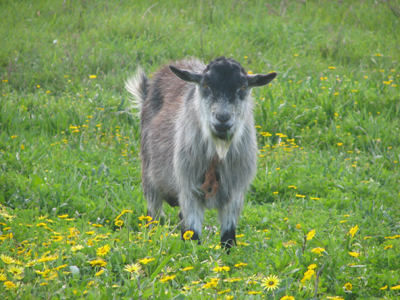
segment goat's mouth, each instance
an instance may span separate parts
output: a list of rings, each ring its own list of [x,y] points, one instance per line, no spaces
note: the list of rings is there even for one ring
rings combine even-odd
[[[233,133],[232,126],[234,124],[220,123],[216,123],[218,124],[213,124],[211,127],[212,134],[217,138],[223,140],[229,141],[232,137]]]

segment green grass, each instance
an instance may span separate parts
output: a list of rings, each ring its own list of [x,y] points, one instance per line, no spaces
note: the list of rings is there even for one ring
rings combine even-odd
[[[400,127],[400,37],[398,33],[400,2],[362,1],[210,1],[120,1],[3,1],[0,5],[0,79],[0,281],[0,292],[6,299],[77,298],[231,299],[280,299],[286,295],[300,299],[311,298],[330,299],[335,296],[346,299],[375,298],[393,299],[400,296],[400,204]],[[166,207],[166,224],[148,227],[146,221],[137,219],[146,213],[146,203],[142,195],[139,150],[139,122],[129,104],[123,81],[140,65],[150,74],[171,60],[192,56],[208,61],[220,55],[233,57],[253,72],[277,71],[279,75],[270,86],[254,90],[259,147],[258,173],[248,193],[238,229],[238,246],[228,255],[219,248],[219,229],[215,210],[207,212],[201,245],[180,241],[177,210]],[[279,286],[273,291],[264,290],[263,281],[270,275],[279,276]],[[106,245],[111,249],[103,256],[106,266],[93,266],[89,263],[99,257],[98,249]],[[141,268],[137,275],[123,269],[135,262]],[[146,257],[155,259],[147,264],[140,260]],[[317,248],[325,248],[320,254],[310,251]],[[216,266],[230,267],[217,272]]]

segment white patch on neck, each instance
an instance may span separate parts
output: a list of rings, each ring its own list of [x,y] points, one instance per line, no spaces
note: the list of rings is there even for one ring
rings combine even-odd
[[[213,137],[213,139],[216,149],[217,154],[219,159],[222,160],[225,158],[228,152],[229,148],[231,144],[231,140],[222,140],[218,138]]]

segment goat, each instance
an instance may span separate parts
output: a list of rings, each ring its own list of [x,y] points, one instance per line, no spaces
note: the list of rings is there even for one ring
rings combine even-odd
[[[140,112],[141,132],[142,186],[148,206],[148,214],[153,218],[159,218],[162,214],[163,199],[172,206],[180,206],[180,211],[182,238],[187,229],[194,232],[191,239],[199,241],[205,208],[213,208],[218,210],[221,232],[221,245],[229,250],[236,242],[235,232],[239,215],[243,205],[245,193],[256,172],[257,146],[253,115],[253,101],[251,95],[251,88],[267,84],[276,77],[276,73],[248,75],[238,62],[221,56],[207,65],[196,59],[183,60],[162,68],[149,80],[143,70],[139,68],[135,76],[126,81],[126,89],[133,95],[135,103]]]

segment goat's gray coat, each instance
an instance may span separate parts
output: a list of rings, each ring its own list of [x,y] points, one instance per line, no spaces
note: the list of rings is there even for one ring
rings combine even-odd
[[[220,92],[212,97],[205,95],[204,89],[207,88],[204,77],[212,63],[207,66],[196,59],[185,60],[174,63],[172,67],[166,66],[156,73],[150,81],[142,70],[138,69],[136,76],[126,81],[126,88],[133,95],[140,112],[141,130],[142,185],[148,205],[148,215],[157,219],[162,213],[163,199],[173,206],[179,205],[182,222],[182,234],[187,230],[194,231],[193,239],[198,239],[201,234],[203,217],[205,208],[214,208],[218,210],[221,227],[221,243],[229,249],[235,242],[235,231],[239,215],[243,205],[245,193],[256,172],[257,145],[253,116],[253,101],[250,95],[250,87],[263,85],[272,80],[277,74],[255,75],[250,78],[239,64],[233,60],[220,58],[213,62],[223,64],[232,64],[245,86],[240,91],[242,99],[238,99],[236,83],[230,72],[226,77],[221,77],[224,73],[218,73],[218,80],[209,84],[216,84],[215,91],[218,90],[218,83],[225,84],[230,96]],[[216,169],[219,186],[217,192],[213,197],[207,198],[201,187],[210,164],[216,155],[219,159]],[[215,136],[212,127],[215,117],[221,110],[229,116],[218,114],[217,119],[221,119],[221,115],[227,117],[232,123],[222,129],[224,135],[226,127],[232,126],[230,136],[221,138]],[[234,88],[236,93],[229,93]]]

